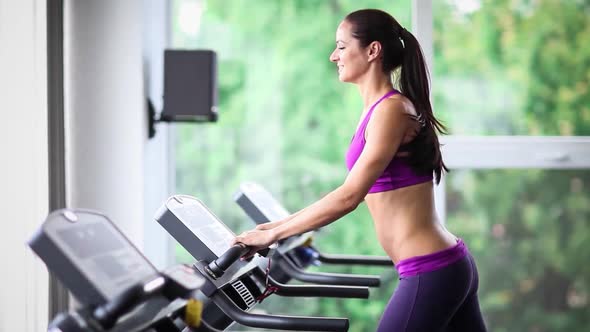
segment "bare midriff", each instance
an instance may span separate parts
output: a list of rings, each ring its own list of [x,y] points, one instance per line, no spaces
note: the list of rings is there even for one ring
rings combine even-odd
[[[394,263],[411,257],[430,254],[456,245],[457,238],[452,234],[440,223],[435,210],[433,187],[432,181],[411,186],[367,195],[365,200],[374,222],[377,237],[384,250]]]

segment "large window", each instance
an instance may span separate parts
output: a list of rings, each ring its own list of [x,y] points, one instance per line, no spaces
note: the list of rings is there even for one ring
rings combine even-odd
[[[294,212],[341,184],[346,175],[343,155],[363,106],[355,87],[338,82],[334,65],[327,60],[334,46],[335,29],[345,14],[355,9],[371,7],[385,9],[419,37],[432,69],[433,103],[437,115],[449,126],[451,135],[442,138],[444,158],[452,171],[437,189],[438,207],[443,221],[455,233],[465,238],[480,267],[480,297],[485,319],[491,331],[581,331],[589,325],[589,273],[586,267],[590,257],[589,193],[590,135],[590,46],[590,18],[588,2],[572,0],[495,0],[404,0],[332,0],[230,1],[174,0],[173,5],[173,47],[214,49],[219,59],[220,119],[217,124],[178,126],[176,141],[176,192],[198,196],[236,233],[253,227],[231,197],[242,181],[251,180],[263,185],[281,199],[286,208]],[[382,291],[372,292],[371,300],[306,299],[304,303],[270,297],[260,307],[273,313],[351,317],[351,331],[373,331],[397,280],[393,269],[342,268],[330,271],[379,274],[386,280]],[[325,228],[316,239],[317,248],[330,253],[385,254],[374,239],[374,233],[366,207],[362,206],[342,221]],[[177,247],[177,260],[191,262],[191,258]]]

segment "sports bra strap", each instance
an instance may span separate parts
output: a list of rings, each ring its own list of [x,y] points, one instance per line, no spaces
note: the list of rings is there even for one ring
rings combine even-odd
[[[395,94],[400,93],[398,91],[394,89],[394,90],[390,91],[384,95],[373,104],[370,108],[362,122],[357,131],[357,135],[360,134],[364,135],[365,129],[373,111],[380,102],[389,97]]]

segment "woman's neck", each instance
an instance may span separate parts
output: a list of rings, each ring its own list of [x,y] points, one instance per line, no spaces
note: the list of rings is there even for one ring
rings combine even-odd
[[[389,76],[382,74],[378,75],[368,75],[367,79],[362,81],[358,83],[359,92],[363,100],[364,107],[367,108],[384,95],[393,89],[393,85]]]

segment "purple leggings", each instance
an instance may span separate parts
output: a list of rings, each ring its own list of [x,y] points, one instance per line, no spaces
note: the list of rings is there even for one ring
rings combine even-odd
[[[478,274],[474,260],[468,251],[461,258],[446,266],[429,272],[422,272],[415,275],[400,277],[400,281],[383,314],[378,327],[378,332],[418,331],[466,331],[473,332],[486,331],[477,296],[478,282]]]

